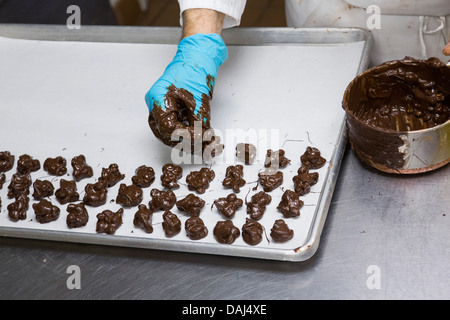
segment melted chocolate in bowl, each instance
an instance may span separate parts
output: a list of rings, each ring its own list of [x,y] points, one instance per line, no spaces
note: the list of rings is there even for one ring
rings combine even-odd
[[[408,57],[402,60],[389,61],[366,71],[354,79],[348,86],[343,99],[343,107],[347,114],[347,123],[350,145],[361,160],[371,166],[384,172],[405,174],[429,171],[440,167],[450,162],[450,142],[449,138],[450,122],[450,68],[438,59],[419,60]]]

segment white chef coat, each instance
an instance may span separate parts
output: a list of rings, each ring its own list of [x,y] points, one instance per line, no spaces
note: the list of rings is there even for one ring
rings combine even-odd
[[[380,28],[370,30],[374,39],[374,45],[371,55],[371,64],[376,65],[388,60],[401,59],[406,55],[418,58],[438,57],[445,62],[449,59],[442,54],[443,48],[449,39],[450,26],[450,0],[286,0],[286,15],[288,27],[355,27],[368,29],[368,20],[376,11],[366,11],[369,6],[376,5],[380,10]],[[226,14],[224,28],[238,26],[247,0],[179,0],[181,12],[191,8],[209,8]]]
[[[368,28],[367,21],[376,12],[366,10],[373,5],[378,6],[380,14],[379,19],[380,24],[379,29],[370,29],[374,40],[371,56],[371,64],[376,65],[388,60],[401,59],[406,55],[418,58],[438,57],[445,62],[449,59],[442,54],[442,50],[449,40],[450,10],[450,0],[302,0],[286,0],[286,8],[287,26],[292,27],[349,27]]]

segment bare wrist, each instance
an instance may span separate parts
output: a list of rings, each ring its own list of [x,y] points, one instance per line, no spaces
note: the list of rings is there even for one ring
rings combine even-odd
[[[199,33],[203,33],[208,34],[215,33],[220,34],[222,30],[225,17],[225,14],[214,10],[208,9],[189,9],[183,12],[183,38]]]

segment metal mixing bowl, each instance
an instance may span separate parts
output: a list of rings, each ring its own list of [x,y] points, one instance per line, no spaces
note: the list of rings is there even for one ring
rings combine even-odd
[[[346,113],[346,120],[350,145],[360,160],[372,167],[384,172],[402,174],[415,174],[434,170],[443,166],[450,162],[450,120],[442,124],[427,129],[412,131],[398,131],[369,125],[364,121],[356,117],[352,111],[356,107],[351,105],[353,99],[350,98],[352,94],[357,94],[356,90],[361,90],[361,80],[370,73],[376,71],[378,67],[374,67],[357,76],[348,86],[345,92],[343,100],[343,107]]]

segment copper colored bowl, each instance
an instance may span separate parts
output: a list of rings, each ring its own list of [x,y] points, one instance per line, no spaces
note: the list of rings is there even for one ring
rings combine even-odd
[[[371,125],[356,116],[359,106],[365,98],[359,98],[368,92],[371,81],[367,81],[367,77],[381,71],[386,71],[395,62],[389,62],[368,70],[358,76],[348,85],[343,98],[343,107],[347,115],[346,120],[350,145],[360,160],[372,167],[384,172],[402,174],[415,174],[434,170],[450,163],[450,120],[438,125],[424,129],[416,130],[398,130]],[[446,86],[450,81],[450,68],[444,66],[443,72]],[[427,68],[421,64],[420,68]],[[447,95],[446,99],[450,99]]]

